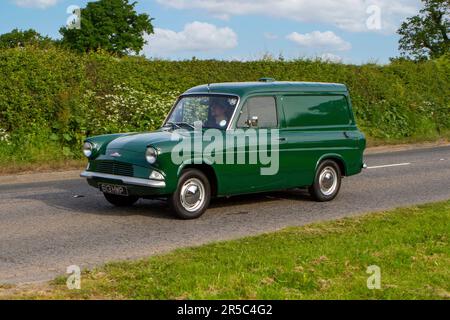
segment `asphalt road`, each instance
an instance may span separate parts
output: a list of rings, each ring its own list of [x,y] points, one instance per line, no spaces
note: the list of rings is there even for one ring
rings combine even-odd
[[[52,182],[8,183],[0,184],[0,283],[14,283],[47,280],[64,273],[69,265],[89,267],[112,260],[135,259],[175,248],[234,238],[276,230],[288,226],[296,226],[320,220],[326,220],[402,206],[450,199],[450,146],[445,147],[367,155],[366,160],[370,168],[360,175],[344,179],[340,195],[334,202],[324,204],[311,201],[307,193],[301,190],[220,199],[213,202],[212,207],[202,218],[192,221],[182,221],[172,218],[164,202],[140,200],[134,208],[122,209],[113,207],[106,202],[100,192],[92,188],[81,178],[72,178]]]

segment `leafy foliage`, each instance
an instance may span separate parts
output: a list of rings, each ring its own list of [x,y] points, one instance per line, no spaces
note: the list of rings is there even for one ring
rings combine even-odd
[[[422,0],[424,3],[424,8],[420,11],[418,15],[408,18],[401,26],[398,32],[401,37],[399,44],[399,48],[402,52],[403,56],[409,56],[416,59],[437,58],[445,54],[450,52],[450,42],[449,38],[450,28],[450,0]]]
[[[59,30],[63,37],[62,44],[77,51],[82,52],[95,51],[101,49],[113,53],[121,55],[133,52],[137,53],[141,51],[145,42],[144,37],[144,33],[150,34],[154,32],[150,17],[146,14],[137,14],[135,7],[136,3],[129,4],[128,0],[102,0],[94,2],[89,2],[85,8],[81,10],[81,29],[64,27]]]
[[[55,42],[48,37],[43,36],[36,31],[32,29],[27,30],[23,31],[18,29],[15,29],[10,32],[0,35],[0,49],[23,47],[29,45],[36,45],[44,47],[50,45]]]
[[[85,126],[87,135],[94,134],[99,134],[115,132],[121,132],[144,131],[159,127],[162,123],[163,117],[170,109],[180,92],[163,92],[159,93],[153,92],[147,92],[128,87],[124,84],[113,85],[111,93],[99,96],[94,91],[87,91],[84,101],[85,104],[79,107],[86,112],[85,117],[88,122]]]
[[[44,157],[59,157],[72,158],[81,157],[80,146],[86,136],[107,133],[152,130],[160,126],[177,95],[194,86],[206,83],[234,81],[253,81],[267,75],[278,80],[336,82],[345,83],[350,89],[358,125],[370,138],[385,142],[397,141],[435,139],[450,133],[450,66],[448,57],[423,62],[397,61],[385,66],[371,64],[360,66],[327,63],[319,61],[256,61],[248,62],[202,61],[196,60],[176,61],[147,60],[140,57],[124,57],[119,59],[103,53],[80,54],[55,47],[44,49],[27,47],[0,50],[0,164],[15,159],[27,161]]]

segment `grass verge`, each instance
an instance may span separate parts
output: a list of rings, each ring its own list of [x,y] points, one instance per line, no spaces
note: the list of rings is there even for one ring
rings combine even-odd
[[[50,172],[58,171],[77,170],[81,171],[86,167],[87,161],[85,158],[80,160],[53,160],[34,162],[30,163],[18,162],[12,162],[8,164],[0,164],[0,176],[4,175],[23,174],[33,173]]]
[[[438,203],[398,209],[391,211],[286,229],[281,231],[233,241],[221,242],[193,248],[181,249],[168,254],[153,257],[140,261],[111,263],[82,274],[81,290],[68,290],[65,285],[66,279],[61,277],[48,284],[23,287],[5,286],[0,288],[0,298],[23,299],[96,299],[100,298],[117,299],[450,299],[450,201]],[[381,268],[381,290],[371,290],[367,289],[367,267],[375,264]]]

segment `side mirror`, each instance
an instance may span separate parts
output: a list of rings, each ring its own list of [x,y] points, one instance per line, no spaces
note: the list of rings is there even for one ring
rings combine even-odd
[[[258,127],[258,117],[256,116],[252,116],[250,120],[249,118],[246,123],[249,127]]]

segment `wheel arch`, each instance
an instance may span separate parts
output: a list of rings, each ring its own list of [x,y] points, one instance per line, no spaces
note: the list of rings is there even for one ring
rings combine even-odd
[[[319,158],[319,159],[316,164],[315,169],[315,171],[316,173],[319,166],[322,162],[327,160],[331,160],[335,161],[338,165],[341,171],[341,175],[343,176],[347,176],[347,172],[348,172],[346,163],[342,156],[338,154],[326,154]]]
[[[209,164],[205,162],[200,163],[198,164],[190,162],[188,162],[181,165],[178,169],[177,178],[179,179],[182,173],[187,170],[190,169],[196,169],[200,171],[204,174],[205,174],[208,179],[210,183],[211,190],[211,194],[212,198],[217,196],[218,188],[218,181],[216,173],[213,167]]]

